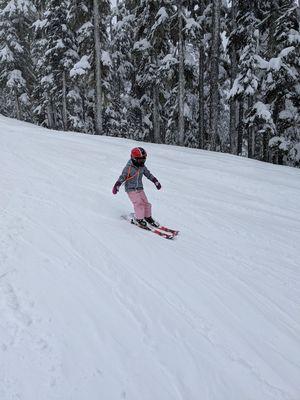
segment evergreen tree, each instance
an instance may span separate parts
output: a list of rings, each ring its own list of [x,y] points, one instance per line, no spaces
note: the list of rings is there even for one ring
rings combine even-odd
[[[39,93],[41,97],[38,100],[40,103],[36,110],[37,114],[46,112],[47,116],[47,125],[52,128],[57,129],[63,129],[67,130],[69,127],[69,117],[68,110],[67,95],[69,88],[69,73],[74,61],[78,59],[73,32],[68,29],[67,20],[69,1],[50,0],[46,2],[46,8],[43,14],[43,19],[36,21],[34,25],[36,30],[38,41],[38,48],[36,52],[40,57],[37,62],[39,72],[38,81],[41,89]]]
[[[300,101],[299,93],[300,71],[300,35],[299,18],[294,0],[279,0],[277,3],[277,16],[274,27],[274,38],[276,50],[276,54],[269,60],[269,65],[267,77],[268,85],[266,85],[266,98],[272,110],[273,118],[276,128],[276,135],[269,144],[273,151],[273,162],[283,164],[285,158],[287,162],[295,163],[299,163],[300,157],[299,151],[300,133]]]
[[[70,121],[73,129],[89,133],[94,133],[94,75],[93,71],[94,55],[94,39],[92,18],[93,12],[93,5],[91,1],[79,0],[71,2],[67,20],[69,28],[74,32],[78,58],[70,71],[70,78],[72,82],[72,89],[69,91],[68,96],[70,107]]]
[[[111,122],[109,129],[114,135],[124,137],[129,137],[133,138],[137,136],[136,129],[136,122],[134,118],[134,100],[132,96],[132,87],[134,76],[133,54],[132,53],[134,38],[134,26],[135,18],[126,5],[126,1],[119,1],[113,15],[114,19],[111,29],[111,38],[112,70],[110,76],[111,80],[110,83],[112,96],[111,99],[111,111],[112,115]]]
[[[140,114],[143,130],[143,139],[159,142],[164,141],[164,118],[165,88],[166,84],[165,77],[165,63],[169,60],[168,56],[170,53],[170,21],[173,11],[170,1],[154,1],[150,2],[142,0],[135,10],[135,14],[136,26],[134,40],[134,65],[136,69],[135,81],[133,87],[134,95],[139,104],[140,110]]]
[[[19,2],[12,0],[1,0],[0,5],[0,85],[1,89],[8,100],[6,105],[6,109],[10,116],[14,116],[20,119],[30,120],[31,116],[31,100],[30,95],[34,77],[30,52],[30,26],[34,18],[35,8],[33,4],[30,0]]]
[[[218,84],[219,80],[220,47],[220,22],[221,4],[220,0],[213,0],[212,5],[212,43],[210,57],[211,61],[210,66],[210,123],[209,127],[210,129],[210,148],[215,151],[219,134],[219,124],[220,102],[219,88]]]
[[[231,0],[231,6],[229,14],[228,12],[229,22],[229,30],[228,28],[229,40],[228,46],[230,57],[230,67],[229,72],[231,88],[232,88],[236,79],[238,72],[238,50],[240,46],[240,37],[238,33],[237,24],[238,0]],[[238,154],[238,145],[237,124],[237,120],[238,106],[237,101],[235,96],[229,96],[230,116],[230,126],[229,130],[230,144],[230,152],[233,154]]]
[[[245,125],[245,119],[247,116],[256,100],[260,79],[258,75],[259,71],[259,62],[257,56],[259,49],[259,32],[257,28],[258,22],[255,16],[253,4],[245,2],[240,8],[237,17],[237,23],[238,27],[235,34],[240,38],[240,45],[238,50],[239,56],[239,65],[238,72],[232,86],[230,93],[230,97],[234,100],[238,99],[239,104],[238,115],[239,120],[238,127],[237,144],[237,154],[242,154],[243,138],[247,146],[247,153],[249,157],[252,157],[255,147],[255,142],[254,131],[251,124],[248,125],[248,133],[247,138],[244,137]]]

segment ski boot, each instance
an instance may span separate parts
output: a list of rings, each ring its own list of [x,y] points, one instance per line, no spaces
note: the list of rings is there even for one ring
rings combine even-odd
[[[147,227],[147,221],[146,223],[145,219],[140,219],[134,218],[134,223],[140,227],[146,229]]]
[[[152,226],[158,228],[160,226],[159,223],[157,223],[151,216],[149,217],[145,217],[144,219],[146,222],[147,223]]]

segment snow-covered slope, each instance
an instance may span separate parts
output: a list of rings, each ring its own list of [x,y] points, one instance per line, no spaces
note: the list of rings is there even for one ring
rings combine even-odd
[[[163,188],[160,192],[147,180],[145,186],[157,220],[182,231],[177,240],[169,241],[130,225],[119,217],[132,209],[123,189],[116,197],[111,194],[111,188],[122,169],[135,142],[120,139],[53,132],[0,116],[0,400],[7,400],[267,400],[300,400],[300,289],[299,275],[300,257],[300,171],[216,153],[144,143],[149,155],[147,166],[161,181]]]

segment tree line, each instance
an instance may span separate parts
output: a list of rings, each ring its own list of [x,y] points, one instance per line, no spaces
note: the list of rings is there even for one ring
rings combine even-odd
[[[118,0],[114,6],[107,0],[0,0],[0,113],[53,129],[123,137],[145,141],[178,145],[231,153],[274,163],[300,166],[300,57],[299,6],[295,0],[187,0]]]

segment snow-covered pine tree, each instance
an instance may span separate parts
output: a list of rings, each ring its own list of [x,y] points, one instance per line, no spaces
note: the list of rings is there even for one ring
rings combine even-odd
[[[109,0],[88,0],[93,2],[93,10],[92,19],[94,39],[92,64],[93,68],[95,94],[94,99],[94,105],[95,109],[94,113],[95,129],[94,134],[103,134],[107,132],[107,128],[109,125],[109,121],[111,117],[109,110],[110,95],[109,78],[109,73],[112,65],[109,51],[108,36],[108,32],[110,21],[110,13],[111,5]]]
[[[94,133],[94,76],[92,67],[94,56],[94,39],[92,18],[93,12],[93,5],[91,1],[87,2],[84,0],[75,0],[71,2],[68,12],[67,21],[68,28],[74,32],[76,47],[78,55],[78,59],[70,70],[70,78],[72,83],[71,88],[68,93],[68,99],[70,110],[70,126],[75,130],[82,131],[86,133]]]
[[[5,112],[10,116],[20,119],[30,120],[32,118],[31,101],[31,93],[34,76],[30,52],[30,28],[34,18],[35,10],[34,4],[29,0],[18,1],[12,0],[0,0],[0,7],[0,87],[4,96],[7,100],[5,107],[0,110]]]
[[[42,88],[39,92],[42,97],[37,101],[40,103],[36,110],[39,113],[46,113],[46,122],[48,126],[54,129],[61,129],[68,130],[69,126],[69,118],[67,96],[69,90],[70,82],[69,76],[71,67],[78,58],[73,32],[68,28],[67,21],[68,9],[70,4],[69,0],[50,0],[46,2],[46,7],[41,20],[36,21],[34,25],[37,35],[39,45],[36,53],[40,52],[40,57],[37,61],[37,65],[39,73],[38,85]]]
[[[132,111],[135,107],[131,92],[134,75],[134,67],[132,62],[133,54],[132,55],[135,18],[131,10],[126,7],[126,0],[122,0],[117,2],[116,6],[113,13],[113,20],[111,26],[111,39],[110,48],[111,46],[112,70],[110,75],[111,97],[111,113],[112,111],[111,125],[108,130],[115,136],[128,137],[133,138],[137,136],[137,124]]]
[[[221,2],[220,15],[220,52],[219,75],[219,116],[218,127],[217,146],[217,150],[223,152],[230,152],[230,106],[228,100],[228,95],[231,85],[231,75],[230,70],[231,66],[228,42],[229,40],[227,30],[228,15],[230,12],[227,2]]]
[[[185,90],[185,79],[184,62],[185,62],[184,43],[183,29],[184,23],[184,9],[182,0],[178,0],[177,8],[178,28],[178,58],[179,62],[178,85],[178,144],[183,146],[185,141],[185,135],[184,114]]]
[[[229,20],[229,42],[228,44],[229,48],[230,60],[230,75],[231,89],[233,86],[238,73],[238,57],[237,53],[240,46],[240,38],[238,34],[237,25],[238,0],[231,0],[230,13],[228,14]],[[229,100],[230,108],[230,125],[229,129],[230,147],[230,152],[233,154],[238,154],[238,146],[237,123],[238,105],[235,96],[231,96]]]
[[[95,124],[95,134],[103,134],[103,89],[101,57],[102,51],[102,43],[100,35],[100,26],[101,20],[99,0],[93,0],[93,14],[94,36],[95,62]]]
[[[276,126],[276,136],[272,138],[268,143],[272,151],[272,161],[279,164],[288,163],[292,165],[299,165],[300,161],[300,63],[300,27],[299,10],[293,0],[277,0],[273,13],[275,13],[274,24],[274,45],[275,53],[269,61],[268,70],[267,69],[266,99],[271,109],[274,122]]]
[[[219,135],[219,125],[220,105],[219,82],[220,49],[221,42],[220,37],[220,28],[221,22],[220,18],[221,8],[221,0],[212,0],[212,36],[210,58],[210,121],[209,126],[210,148],[212,150],[216,150],[217,142]]]
[[[200,10],[199,11],[198,1],[191,1],[185,4],[184,15],[184,28],[182,29],[183,33],[184,45],[183,63],[184,67],[184,94],[183,98],[184,102],[183,112],[184,120],[184,140],[183,145],[191,147],[199,147],[201,139],[204,136],[199,137],[199,108],[200,104],[199,87],[200,65],[202,61],[204,67],[204,58],[200,60],[199,52],[204,51],[204,46],[203,35],[201,36],[201,19],[203,16]]]
[[[203,0],[200,0],[197,8],[196,4],[192,9],[199,27],[196,37],[198,40],[198,68],[198,83],[197,87],[198,93],[198,133],[196,142],[197,142],[199,148],[203,149],[205,144],[207,133],[206,134],[205,113],[205,63],[207,55],[205,39],[207,31],[207,27],[205,15],[205,12],[208,6],[207,1]]]
[[[94,97],[94,134],[102,134],[107,133],[107,130],[111,116],[109,107],[110,99],[109,75],[111,67],[111,60],[109,52],[108,33],[110,22],[110,12],[111,6],[109,0],[89,0],[84,2],[88,9],[92,9],[90,16],[90,20],[86,22],[87,25],[82,26],[82,29],[88,28],[88,33],[91,23],[93,28],[93,46],[89,49],[85,48],[84,54],[80,53],[81,57],[85,57],[83,61],[88,59],[89,64],[92,66],[91,75],[92,90]],[[87,53],[91,54],[88,57]]]
[[[197,116],[192,115],[192,119],[197,120],[198,127],[195,130],[194,137],[196,147],[205,148],[210,148],[209,128],[210,100],[209,102],[210,86],[210,73],[211,75],[210,62],[211,58],[210,56],[212,44],[212,0],[202,0],[188,3],[187,16],[194,18],[186,18],[185,39],[187,46],[186,52],[188,60],[190,54],[193,53],[195,60],[195,67],[199,71],[195,71],[193,80],[190,85],[190,71],[186,71],[186,76],[187,88],[186,86],[187,96],[186,101],[188,106],[190,106],[190,92],[198,98]],[[187,118],[184,122],[188,128],[191,125]],[[190,30],[189,26],[194,28]],[[193,47],[191,48],[191,43]]]
[[[239,58],[237,75],[232,84],[229,96],[231,102],[238,100],[239,105],[238,112],[237,145],[236,152],[241,155],[243,152],[243,143],[248,147],[245,149],[247,156],[252,157],[255,151],[255,131],[250,123],[248,125],[248,135],[244,138],[245,126],[245,119],[251,110],[256,99],[259,82],[259,64],[257,56],[259,49],[259,31],[257,27],[258,23],[252,2],[243,2],[239,7],[237,18],[237,25],[236,30],[233,34],[239,37],[238,60]],[[232,114],[231,118],[234,118]]]
[[[199,102],[199,98],[197,90],[199,84],[198,63],[198,48],[200,29],[200,24],[197,20],[198,14],[194,12],[199,8],[197,2],[193,1],[186,1],[182,0],[174,5],[170,11],[170,40],[171,44],[168,55],[164,59],[164,67],[166,87],[166,104],[165,109],[167,112],[166,143],[183,145],[194,147],[199,147],[199,135],[197,123],[197,117]]]
[[[133,86],[134,94],[140,105],[141,115],[143,127],[143,139],[159,142],[164,141],[165,131],[164,106],[166,99],[166,66],[175,61],[172,57],[171,53],[170,32],[170,22],[172,17],[173,9],[171,2],[163,0],[159,2],[151,2],[142,0],[135,9],[135,18],[136,24],[134,42],[134,66],[137,72]]]

